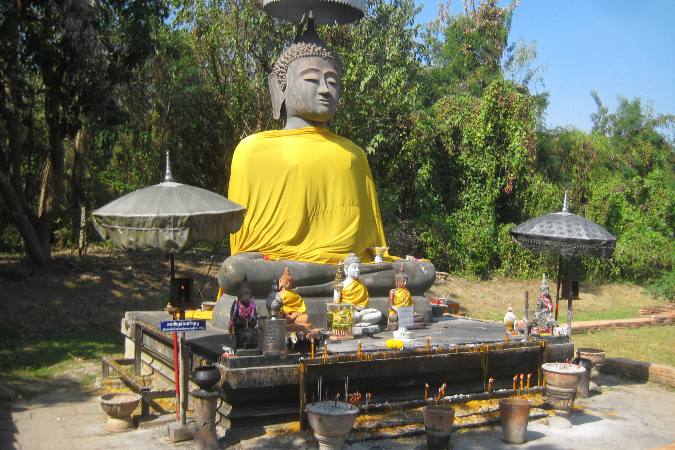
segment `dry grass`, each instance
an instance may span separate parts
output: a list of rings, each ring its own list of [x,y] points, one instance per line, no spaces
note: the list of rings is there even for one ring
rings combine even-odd
[[[446,295],[459,302],[461,309],[468,316],[488,320],[501,321],[509,303],[513,306],[517,316],[522,316],[524,305],[524,291],[529,291],[530,314],[533,313],[539,293],[540,280],[518,280],[498,278],[486,281],[467,279],[449,276],[447,280],[437,281],[431,289],[432,294],[438,296]],[[666,300],[653,298],[640,286],[624,284],[609,284],[581,283],[580,288],[580,300],[574,302],[574,320],[616,319],[637,317],[639,308],[644,306],[666,304]],[[564,316],[566,309],[566,303],[560,305],[560,313]],[[552,292],[555,288],[555,283],[551,280]]]
[[[657,327],[645,327],[633,329],[619,329],[605,330],[582,335],[573,335],[572,340],[576,347],[588,347],[606,349],[608,357],[621,357],[636,360],[664,364],[675,367],[675,326],[659,326]]]

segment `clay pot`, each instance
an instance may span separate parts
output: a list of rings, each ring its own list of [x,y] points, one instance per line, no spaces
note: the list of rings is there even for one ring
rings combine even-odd
[[[99,399],[102,408],[109,417],[105,429],[110,432],[122,432],[130,430],[133,426],[131,415],[138,405],[141,398],[140,394],[130,393],[112,393],[101,395]]]
[[[592,348],[577,348],[577,355],[581,358],[590,360],[593,365],[600,364],[604,362],[606,356],[606,352],[604,350]]]
[[[214,366],[200,366],[194,369],[192,377],[193,382],[198,385],[201,389],[208,390],[212,389],[215,384],[220,380],[220,373],[218,369]]]
[[[448,406],[438,405],[432,405],[424,407],[424,422],[428,449],[444,449],[448,448],[452,431],[454,419],[454,409]]]
[[[328,401],[309,403],[306,408],[309,422],[319,443],[319,450],[337,450],[341,449],[347,436],[352,428],[359,410],[356,406],[342,402]]]
[[[499,405],[500,416],[502,425],[502,437],[504,441],[515,444],[519,444],[525,442],[525,436],[529,419],[530,405],[529,400],[520,398],[509,398],[500,400]]]
[[[582,376],[586,370],[584,367],[574,364],[566,363],[546,363],[541,366],[545,379],[547,385],[559,388],[576,390]]]

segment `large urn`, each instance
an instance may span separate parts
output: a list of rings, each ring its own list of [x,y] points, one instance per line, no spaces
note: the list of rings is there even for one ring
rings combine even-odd
[[[355,422],[359,408],[348,403],[332,401],[322,401],[308,404],[306,408],[309,422],[319,443],[319,450],[338,450],[342,448],[345,440]]]

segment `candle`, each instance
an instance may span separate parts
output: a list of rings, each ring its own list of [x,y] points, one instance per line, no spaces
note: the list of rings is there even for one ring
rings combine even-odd
[[[427,336],[426,339],[426,352],[429,352],[430,350],[430,336]]]
[[[516,391],[516,382],[518,377],[517,373],[513,378],[513,390]]]
[[[315,340],[313,336],[310,341],[310,356],[312,359],[315,358]]]
[[[357,355],[360,359],[362,355],[362,344],[360,339],[357,344]]]
[[[327,363],[328,353],[328,345],[326,344],[324,344],[323,355],[323,362],[324,364]]]
[[[531,381],[531,375],[533,374],[529,373],[527,375],[527,385],[526,385],[528,390],[530,389],[531,383],[530,385]]]
[[[427,399],[428,399],[429,384],[427,383],[425,383],[424,396],[425,401]]]
[[[524,388],[524,375],[525,374],[521,373],[519,379],[520,377],[520,390],[522,391]]]

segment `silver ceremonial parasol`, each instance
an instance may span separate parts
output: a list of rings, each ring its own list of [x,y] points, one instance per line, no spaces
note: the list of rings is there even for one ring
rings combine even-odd
[[[229,233],[235,232],[241,227],[245,212],[245,208],[211,191],[179,183],[173,182],[167,152],[167,167],[164,182],[129,193],[94,211],[92,217],[94,226],[102,238],[111,240],[125,249],[157,248],[169,253],[173,253],[187,248],[198,242],[220,243]]]
[[[363,16],[365,8],[365,0],[263,0],[263,9],[271,16],[297,24],[301,23],[303,18],[308,10],[312,11],[314,20],[317,25],[322,24],[342,24],[352,22],[359,19]]]
[[[530,219],[523,223],[514,227],[510,231],[513,241],[534,252],[548,252],[559,255],[557,284],[555,297],[556,303],[556,320],[558,307],[562,258],[577,256],[595,256],[605,259],[610,258],[615,249],[616,238],[604,228],[601,225],[569,212],[569,205],[568,192],[565,192],[564,202],[562,211],[541,216]],[[571,299],[568,303],[568,324],[571,333]]]

